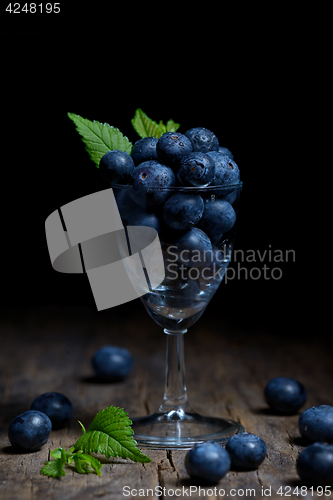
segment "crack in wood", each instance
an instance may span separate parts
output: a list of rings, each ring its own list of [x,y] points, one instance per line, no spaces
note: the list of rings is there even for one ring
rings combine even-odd
[[[162,489],[164,485],[164,479],[162,473],[163,467],[162,469],[162,465],[163,459],[160,464],[159,462],[157,465],[157,472],[158,486]],[[162,496],[161,498],[163,498],[163,493]]]
[[[288,436],[289,445],[290,445],[292,452],[294,449],[294,445],[293,440],[288,430],[286,430],[286,432]]]
[[[262,488],[264,485],[263,481],[261,479],[259,473],[259,469],[258,471],[257,469],[256,474],[260,487]]]
[[[173,471],[176,471],[176,468],[174,464],[173,459],[172,450],[167,450],[167,457],[171,466],[173,469]]]

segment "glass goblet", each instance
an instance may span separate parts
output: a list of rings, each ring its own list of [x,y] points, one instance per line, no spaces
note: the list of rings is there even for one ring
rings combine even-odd
[[[185,380],[184,347],[184,333],[199,319],[221,283],[231,257],[238,215],[238,206],[242,182],[227,186],[151,188],[137,204],[138,198],[133,192],[133,185],[112,185],[118,207],[124,226],[146,225],[158,230],[163,255],[165,276],[163,282],[153,289],[148,287],[141,299],[149,315],[163,330],[166,335],[166,370],[164,395],[160,406],[154,414],[132,419],[135,440],[142,446],[158,449],[187,449],[199,442],[213,440],[223,444],[233,435],[244,431],[241,424],[226,418],[219,418],[201,415],[193,411],[188,401]],[[180,206],[172,206],[178,200],[184,203]]]

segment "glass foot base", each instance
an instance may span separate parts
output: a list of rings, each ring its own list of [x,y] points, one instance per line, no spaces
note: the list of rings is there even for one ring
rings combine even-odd
[[[194,412],[186,412],[182,410],[169,410],[171,411],[159,412],[146,417],[132,418],[133,423],[134,437],[139,446],[149,447],[155,449],[189,449],[199,442],[214,441],[224,445],[232,435],[239,433],[244,432],[244,428],[240,423],[227,419],[202,416]]]

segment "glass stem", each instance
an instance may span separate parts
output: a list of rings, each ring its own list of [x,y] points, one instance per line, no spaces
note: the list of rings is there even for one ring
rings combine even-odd
[[[165,389],[162,406],[158,410],[172,414],[176,411],[178,413],[180,418],[184,411],[192,411],[188,403],[185,379],[184,341],[184,334],[188,330],[178,331],[176,332],[171,330],[163,329],[167,336],[166,366]]]

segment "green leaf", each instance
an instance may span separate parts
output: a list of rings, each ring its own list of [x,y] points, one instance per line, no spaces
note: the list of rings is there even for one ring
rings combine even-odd
[[[86,148],[85,148],[93,162],[95,163],[98,169],[101,158],[104,154],[111,150],[117,149],[131,154],[132,144],[127,137],[122,134],[119,129],[112,126],[106,123],[103,124],[95,120],[91,121],[73,113],[68,113],[68,117],[74,122],[77,131],[81,136]]]
[[[129,458],[133,461],[142,463],[151,462],[151,459],[145,455],[136,447],[137,443],[132,437],[133,433],[131,426],[132,422],[122,408],[110,406],[104,410],[100,411],[93,420],[86,434],[82,435],[74,445],[76,450],[81,450],[85,453],[89,454],[93,452],[102,454],[109,458],[118,456],[122,458]]]
[[[67,475],[63,467],[67,460],[67,456],[65,451],[62,447],[52,451],[51,454],[53,457],[57,456],[56,460],[48,461],[45,466],[41,469],[40,474],[56,478]]]
[[[138,108],[135,113],[134,117],[131,122],[135,130],[141,138],[147,137],[151,137],[160,138],[163,134],[165,132],[164,127],[166,127],[162,124],[163,126],[159,125],[154,121],[147,116],[142,110],[143,109]]]
[[[167,130],[167,129],[162,120],[161,121],[160,119],[159,126],[162,130],[164,134]]]
[[[102,465],[99,460],[89,455],[82,453],[77,453],[73,456],[76,470],[80,473],[89,473],[94,472],[88,468],[90,467],[95,471],[97,475],[101,476],[101,469]]]
[[[66,474],[60,459],[55,459],[57,460],[48,461],[42,469],[41,468],[40,474],[43,475],[51,477],[58,478],[61,476],[65,476]]]
[[[169,132],[175,132],[180,126],[180,124],[175,122],[171,119],[167,121],[166,127],[166,131]]]
[[[85,434],[86,432],[84,425],[79,421],[78,422],[80,425],[82,429],[82,434]]]
[[[52,457],[58,459],[56,458],[61,458],[62,456],[62,451],[63,451],[65,450],[61,447],[51,451],[50,454]]]

